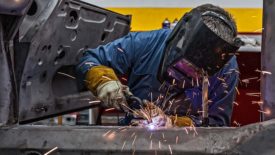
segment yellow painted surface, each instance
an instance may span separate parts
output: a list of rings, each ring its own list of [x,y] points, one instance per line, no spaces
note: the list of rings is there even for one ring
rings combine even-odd
[[[109,9],[116,12],[127,15],[127,14],[131,14],[132,16],[132,31],[144,31],[153,30],[161,28],[161,24],[166,17],[172,22],[175,18],[181,19],[179,18],[185,13],[191,10],[191,8],[107,8]],[[262,28],[262,9],[260,8],[227,8],[226,10],[230,12],[236,20],[239,32],[246,33],[261,32]]]

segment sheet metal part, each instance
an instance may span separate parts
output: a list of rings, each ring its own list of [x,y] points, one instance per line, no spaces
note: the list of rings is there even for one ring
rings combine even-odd
[[[28,119],[29,120],[23,120],[20,122],[21,124],[28,123],[40,120],[46,118],[53,117],[62,114],[64,114],[90,108],[99,107],[101,102],[102,101],[97,100],[91,92],[87,91],[88,92],[83,92],[76,94],[72,95],[68,95],[60,97],[55,99],[55,104],[36,104],[28,113],[28,115],[35,116],[40,116],[40,117]],[[42,112],[48,112],[43,116],[37,114],[42,113],[44,113]],[[60,111],[57,114],[56,111]],[[26,116],[20,116],[24,118]]]
[[[23,125],[11,128],[0,128],[0,154],[10,155],[15,154],[23,154],[32,151],[36,151],[42,154],[58,146],[58,149],[51,155],[80,155],[87,154],[91,155],[98,154],[105,155],[115,154],[113,155],[124,154],[141,154],[143,155],[156,154],[160,155],[165,154],[181,155],[182,154],[234,154],[254,155],[263,154],[275,154],[274,142],[275,140],[275,120],[272,120],[264,122],[250,125],[238,128],[196,128],[198,135],[188,129],[189,133],[187,134],[183,128],[162,129],[154,130],[149,130],[145,128],[125,127],[79,127],[73,127],[27,126]]]
[[[84,51],[88,48],[94,48],[101,44],[105,44],[128,33],[130,29],[130,25],[131,17],[119,14],[76,0],[53,0],[49,1],[41,0],[34,0],[29,13],[24,19],[19,32],[19,37],[20,41],[16,43],[15,47],[17,55],[15,55],[16,63],[16,73],[18,81],[19,95],[19,117],[21,123],[28,122],[45,118],[75,110],[90,107],[90,104],[87,102],[79,104],[73,101],[65,106],[60,106],[59,98],[69,95],[77,94],[85,89],[79,85],[80,82],[76,80],[75,66],[78,62]],[[45,110],[35,110],[40,108]]]
[[[1,70],[0,79],[0,83],[1,87],[0,94],[0,126],[4,125],[13,124],[11,123],[15,121],[15,119],[13,114],[15,101],[13,100],[14,96],[14,92],[13,94],[14,89],[12,85],[13,79],[12,81],[12,77],[10,73],[10,66],[8,62],[9,61],[7,55],[4,44],[3,35],[4,35],[1,17],[0,18],[0,72]]]
[[[31,4],[31,0],[21,0],[17,2],[12,0],[10,1],[5,0],[0,2],[0,72],[1,70],[0,77],[0,84],[1,88],[0,93],[0,126],[5,125],[10,125],[16,123],[18,120],[18,104],[17,100],[18,98],[16,88],[16,83],[14,69],[14,61],[13,57],[14,53],[13,47],[14,41],[18,38],[14,36],[18,30],[21,23],[27,11]]]
[[[272,118],[275,118],[275,69],[275,44],[274,46],[275,38],[275,20],[274,22],[275,14],[275,0],[264,0],[263,15],[263,24],[264,28],[263,33],[263,40],[261,56],[262,68],[262,70],[271,72],[272,74],[270,75],[266,74],[262,74],[261,81],[262,81],[261,86],[261,93],[262,99],[264,102],[262,109],[263,111],[268,112],[268,111],[271,113],[262,113],[263,117],[262,121],[263,120],[268,120]]]

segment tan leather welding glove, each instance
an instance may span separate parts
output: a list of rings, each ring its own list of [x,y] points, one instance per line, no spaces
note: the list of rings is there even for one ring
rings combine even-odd
[[[180,116],[182,117],[174,116],[168,116],[171,118],[172,122],[174,125],[174,126],[181,127],[192,126],[193,124],[193,123],[192,119],[186,116]]]
[[[104,66],[96,66],[94,67],[93,67],[87,72],[86,77],[86,82],[87,88],[101,100],[103,101],[103,106],[107,108],[115,108],[119,110],[128,111],[128,105],[125,98],[125,95],[132,95],[132,94],[127,86],[121,84],[121,83],[118,79],[115,73],[111,68]]]

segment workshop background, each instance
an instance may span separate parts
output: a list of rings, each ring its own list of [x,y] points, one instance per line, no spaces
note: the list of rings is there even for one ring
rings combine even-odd
[[[243,38],[251,41],[253,46],[248,46],[241,48],[237,55],[240,72],[240,82],[238,88],[232,119],[232,126],[241,126],[252,123],[259,122],[260,120],[260,107],[261,103],[259,94],[260,90],[260,73],[256,71],[261,68],[261,45],[262,23],[262,13],[263,1],[255,0],[247,0],[243,1],[237,0],[83,0],[86,2],[126,15],[132,15],[131,31],[148,31],[163,28],[164,24],[169,21],[171,28],[175,21],[180,19],[182,15],[199,5],[207,3],[212,3],[228,10],[233,16],[237,23],[239,35]],[[123,115],[116,112],[109,111],[107,112],[103,112],[101,119],[104,125],[112,124]],[[88,124],[88,111],[79,113],[77,119],[78,124]],[[98,113],[94,111],[90,111],[89,124],[91,124],[95,118],[91,118],[91,114],[95,116]]]

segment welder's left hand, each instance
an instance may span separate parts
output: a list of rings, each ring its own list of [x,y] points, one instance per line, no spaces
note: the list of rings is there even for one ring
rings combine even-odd
[[[193,122],[192,119],[186,116],[179,116],[181,117],[175,116],[168,116],[171,118],[172,122],[174,125],[175,126],[180,127],[193,126]]]

